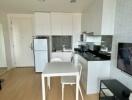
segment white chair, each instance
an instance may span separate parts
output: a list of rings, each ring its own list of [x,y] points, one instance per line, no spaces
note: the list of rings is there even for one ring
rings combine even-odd
[[[62,77],[61,77],[62,91],[62,100],[64,100],[64,86],[67,85],[72,85],[76,84],[76,77],[72,76],[64,76]],[[80,77],[81,79],[82,66],[81,64],[78,64],[77,67],[79,70]],[[79,89],[81,96],[82,100],[84,100],[83,96],[80,85],[79,83]],[[80,79],[79,78],[79,80],[80,80]]]
[[[62,59],[60,58],[53,58],[53,60],[52,58],[50,62],[62,62]],[[50,83],[50,77],[47,77],[47,83],[50,90],[50,85],[51,81]]]
[[[60,58],[52,58],[50,62],[62,62],[62,59]]]

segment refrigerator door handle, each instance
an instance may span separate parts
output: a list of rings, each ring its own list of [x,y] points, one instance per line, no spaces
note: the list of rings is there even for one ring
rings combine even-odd
[[[30,45],[31,50],[33,50],[33,41]]]

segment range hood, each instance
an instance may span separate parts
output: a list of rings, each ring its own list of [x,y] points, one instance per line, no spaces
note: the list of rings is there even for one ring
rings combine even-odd
[[[88,32],[90,33],[84,32],[82,32],[82,34],[92,36],[94,35],[94,32]]]
[[[97,35],[93,32],[83,32],[81,33],[87,36],[103,36],[101,35]]]

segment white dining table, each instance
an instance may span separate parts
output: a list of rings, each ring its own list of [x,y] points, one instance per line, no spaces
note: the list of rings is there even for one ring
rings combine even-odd
[[[75,76],[76,78],[76,100],[80,99],[78,98],[79,90],[78,91],[79,87],[79,72],[76,66],[73,64],[69,62],[50,62],[52,63],[47,63],[46,66],[43,71],[41,75],[42,85],[42,100],[46,100],[46,91],[45,86],[46,88],[45,83],[45,77],[50,77],[65,76]]]

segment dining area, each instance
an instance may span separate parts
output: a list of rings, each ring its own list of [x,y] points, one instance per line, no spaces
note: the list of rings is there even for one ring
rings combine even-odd
[[[69,85],[73,85],[73,89],[75,85],[75,91],[73,95],[75,99],[76,100],[80,100],[79,98],[81,98],[81,100],[84,100],[83,94],[82,91],[80,84],[81,73],[82,69],[82,65],[80,64],[74,64],[70,62],[63,62],[57,61],[59,62],[54,61],[56,62],[51,62],[47,63],[41,75],[41,79],[42,91],[42,100],[48,100],[50,98],[48,94],[48,92],[50,92],[51,91],[53,87],[52,88],[53,84],[56,88],[57,86],[58,85],[53,82],[55,81],[51,81],[50,78],[52,78],[52,77],[56,79],[58,79],[55,77],[60,77],[60,81],[58,81],[62,84],[59,84],[61,88],[61,95],[58,96],[61,96],[61,100],[65,100],[65,95],[69,95],[70,97],[70,94],[68,93],[64,93],[68,91],[64,90],[68,87],[65,86]],[[54,95],[56,95],[59,93],[55,92],[54,91]],[[81,97],[79,97],[79,92],[80,94]]]

